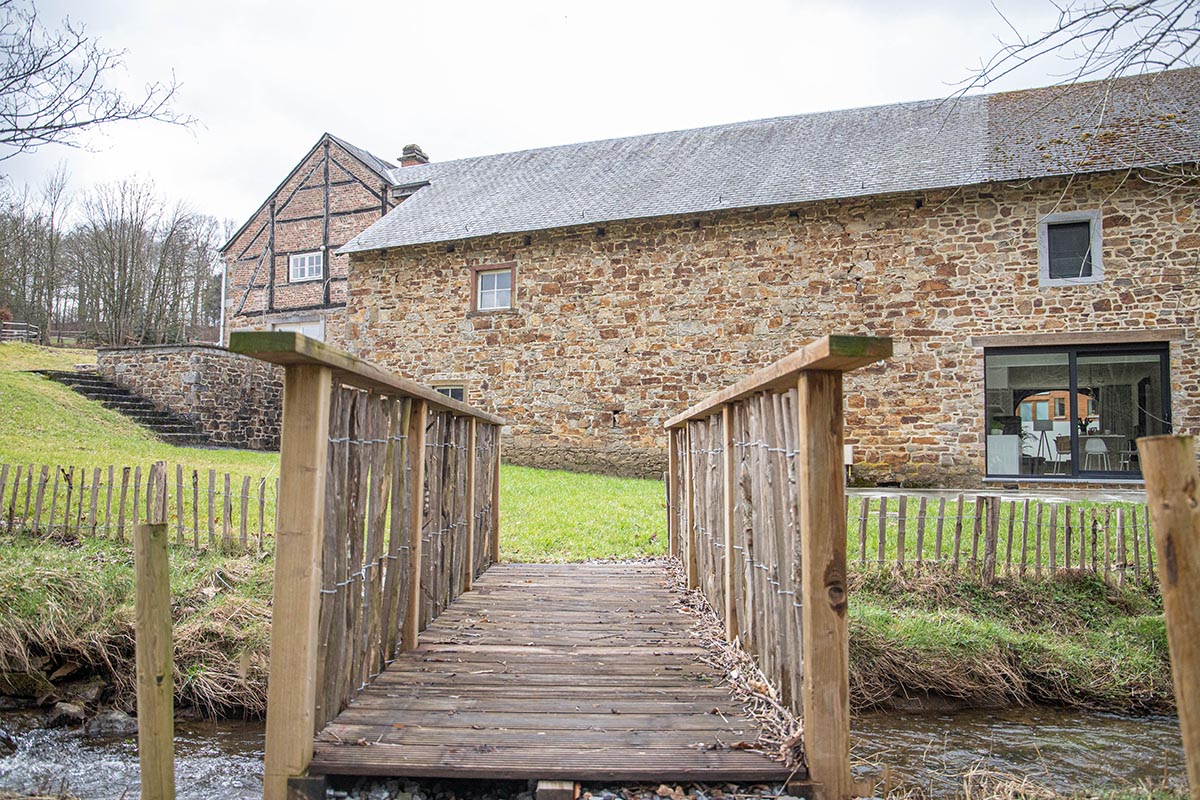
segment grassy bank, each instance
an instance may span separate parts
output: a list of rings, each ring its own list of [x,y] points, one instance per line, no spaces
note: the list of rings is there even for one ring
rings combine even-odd
[[[1175,707],[1161,598],[1143,586],[1114,587],[1091,575],[1068,574],[1052,581],[1003,581],[988,589],[975,581],[948,575],[913,577],[876,573],[852,577],[850,642],[853,704],[862,708],[919,703],[928,695],[973,708],[1037,703],[1129,713],[1170,712]]]
[[[0,572],[0,670],[27,674],[22,679],[9,678],[9,693],[37,697],[49,690],[48,679],[58,673],[64,681],[95,674],[112,683],[111,702],[130,708],[134,694],[134,575],[131,549],[105,542],[62,543],[7,537],[0,541],[4,554]],[[199,553],[173,548],[171,586],[174,607],[176,682],[179,701],[213,715],[246,711],[259,714],[265,707],[266,674],[272,563],[249,556],[233,557],[212,553]]]
[[[855,577],[851,597],[851,653],[852,703],[858,708],[921,704],[930,696],[967,707],[1043,703],[1127,713],[1171,711],[1173,698],[1164,624],[1159,599],[1141,588],[1116,588],[1086,575],[1022,585],[1002,582],[991,589],[951,576],[912,578],[880,574]],[[10,537],[0,540],[0,665],[46,676],[72,662],[115,682],[117,703],[128,704],[132,696],[133,588],[132,556],[126,547],[100,542],[73,544]],[[180,701],[211,713],[260,712],[264,702],[272,559],[200,553],[181,548],[172,550],[172,591],[175,603],[177,685]]]

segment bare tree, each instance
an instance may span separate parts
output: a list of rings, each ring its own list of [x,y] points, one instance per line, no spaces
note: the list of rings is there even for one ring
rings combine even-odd
[[[49,30],[42,25],[31,0],[0,0],[0,144],[9,149],[0,155],[1,161],[48,143],[78,146],[78,133],[119,121],[155,120],[188,126],[195,121],[171,108],[177,89],[176,82],[148,84],[142,94],[132,98],[105,83],[123,65],[124,51],[106,49],[87,35],[85,28],[66,19],[59,30]]]
[[[1009,35],[1000,37],[1000,50],[982,63],[961,86],[962,93],[985,87],[1030,63],[1058,59],[1062,64],[1061,83],[1069,83],[1098,78],[1108,78],[1196,65],[1200,55],[1200,0],[1068,0],[1064,2],[1048,1],[1058,12],[1057,20],[1048,31],[1033,34],[1021,31],[1002,14]]]

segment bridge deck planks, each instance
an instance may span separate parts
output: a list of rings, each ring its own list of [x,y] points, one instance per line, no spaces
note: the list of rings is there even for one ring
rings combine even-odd
[[[689,634],[693,619],[679,607],[665,571],[658,565],[555,565],[495,564],[421,634],[418,648],[402,655],[317,737],[311,774],[500,779],[559,779],[617,781],[774,781],[805,778],[760,753],[720,747],[755,742],[759,729],[729,697],[718,673],[700,661],[701,652]]]

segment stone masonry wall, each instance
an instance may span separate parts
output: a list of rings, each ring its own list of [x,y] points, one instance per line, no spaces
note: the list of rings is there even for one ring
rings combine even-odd
[[[164,345],[122,348],[103,348],[98,351],[97,366],[102,377],[147,398],[162,409],[172,411],[191,420],[207,433],[214,444],[257,450],[278,450],[282,412],[282,368],[211,345]]]
[[[983,351],[969,343],[973,335],[1187,328],[1187,339],[1170,344],[1174,429],[1200,430],[1200,351],[1192,333],[1200,303],[1200,191],[1163,188],[1123,173],[729,212],[693,215],[467,240],[448,245],[419,246],[354,256],[343,348],[418,380],[464,380],[470,402],[506,417],[505,458],[520,463],[658,476],[666,458],[663,421],[699,399],[828,332],[895,337],[895,358],[847,377],[847,441],[856,445],[856,471],[863,477],[916,484],[977,485],[985,472]],[[1102,212],[1104,281],[1090,286],[1044,287],[1038,281],[1037,219],[1050,212],[1099,208]],[[516,262],[515,308],[507,312],[470,314],[470,266]]]
[[[270,243],[270,210],[265,205],[224,253],[228,274],[225,309],[227,334],[234,330],[269,330],[274,323],[326,317],[326,338],[340,330],[346,296],[348,257],[335,255],[337,249],[381,217],[386,190],[381,178],[334,142],[330,143],[329,183],[330,240],[323,280],[310,280],[293,283],[289,280],[289,254],[319,251],[324,241],[325,175],[323,147],[316,147],[272,197],[276,203],[274,246],[274,298],[270,298],[267,267],[255,268]],[[328,282],[328,303],[324,293]]]

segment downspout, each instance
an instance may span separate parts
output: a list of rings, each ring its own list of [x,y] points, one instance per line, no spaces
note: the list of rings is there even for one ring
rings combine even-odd
[[[218,344],[223,347],[226,346],[225,329],[227,280],[228,266],[227,260],[223,256],[222,261],[221,295],[220,299],[219,322],[219,335]]]

